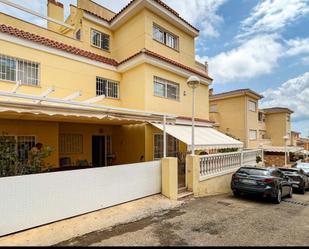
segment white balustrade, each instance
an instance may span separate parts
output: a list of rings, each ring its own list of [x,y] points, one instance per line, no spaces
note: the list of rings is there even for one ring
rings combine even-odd
[[[249,150],[247,151],[240,152],[224,153],[216,154],[200,156],[200,180],[204,180],[210,177],[224,174],[231,171],[235,170],[242,166],[256,166],[257,164],[256,159],[259,155],[262,159],[263,150]]]

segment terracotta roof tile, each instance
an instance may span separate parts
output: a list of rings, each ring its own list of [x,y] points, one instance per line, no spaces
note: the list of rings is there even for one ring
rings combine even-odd
[[[11,27],[1,23],[0,28],[0,32],[4,33],[20,38],[32,41],[39,44],[57,49],[73,54],[85,57],[86,58],[107,64],[114,66],[117,66],[126,62],[143,53],[149,56],[156,58],[173,65],[186,70],[210,80],[213,80],[205,73],[201,72],[189,67],[168,58],[146,49],[144,49],[138,53],[133,55],[119,63],[116,60],[109,58],[93,53],[89,51],[83,50],[73,46],[56,41],[52,40],[51,39],[34,34]]]
[[[0,32],[4,33],[9,34],[16,37],[25,39],[43,45],[57,49],[73,54],[78,55],[80,55],[89,59],[97,61],[111,65],[116,66],[119,64],[114,60],[97,54],[87,51],[56,41],[37,35],[8,26],[4,24],[0,24]]]
[[[196,31],[199,32],[199,30],[192,25],[187,21],[181,17],[180,16],[177,12],[162,1],[160,0],[151,0],[159,4],[173,14],[178,18],[184,22]],[[106,19],[101,16],[98,15],[94,13],[89,11],[90,10],[83,9],[84,11],[101,19],[110,23],[114,20],[122,13],[133,4],[136,0],[133,0],[130,2],[124,7],[113,17],[109,20]]]
[[[143,50],[131,56],[119,63],[120,64],[122,64],[130,60],[143,53],[147,55],[161,60],[176,66],[182,69],[184,69],[198,75],[208,79],[212,81],[213,79],[209,77],[206,73],[203,73],[190,67],[184,65],[168,58],[151,51],[146,49],[143,49]]]

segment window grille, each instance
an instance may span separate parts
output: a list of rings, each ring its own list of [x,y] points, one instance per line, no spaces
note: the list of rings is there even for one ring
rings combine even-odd
[[[59,149],[60,153],[83,153],[83,135],[79,134],[60,134],[59,139]]]
[[[119,82],[117,82],[109,80],[99,77],[97,77],[96,80],[96,94],[97,96],[104,95],[107,97],[112,98],[119,98]]]
[[[167,135],[167,156],[172,157],[177,157],[177,156],[179,149],[179,143],[177,139],[169,135]],[[161,134],[155,134],[154,137],[154,160],[163,158],[163,135]]]
[[[21,84],[37,86],[39,83],[39,63],[37,63],[25,60],[15,58],[0,54],[0,80],[4,80],[16,82],[20,82]]]
[[[257,131],[255,130],[250,130],[249,132],[249,136],[250,140],[257,140]]]

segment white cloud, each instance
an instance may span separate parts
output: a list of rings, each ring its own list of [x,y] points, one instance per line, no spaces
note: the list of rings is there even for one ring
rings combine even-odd
[[[302,60],[302,64],[307,65],[309,65],[309,56],[305,57],[303,57]]]
[[[308,0],[261,0],[252,10],[249,17],[242,21],[241,25],[242,29],[242,33],[237,38],[242,38],[252,34],[263,33],[271,33],[278,32],[288,25],[292,22],[304,16],[309,13],[309,9]]]
[[[309,71],[295,78],[289,80],[284,83],[276,89],[269,89],[261,94],[265,96],[261,103],[261,107],[266,107],[281,106],[290,108],[294,111],[293,118],[297,121],[303,120],[302,121],[306,120],[309,128],[309,111],[308,113],[309,107]]]
[[[301,38],[295,38],[297,39],[292,39],[287,41],[286,43],[289,48],[286,53],[286,56],[293,56],[301,54],[309,53],[309,38],[299,39]]]
[[[253,77],[264,74],[271,73],[272,69],[277,66],[277,61],[283,51],[283,47],[277,40],[275,36],[265,35],[263,36],[257,36],[240,45],[240,46],[229,51],[221,53],[213,57],[209,58],[209,67],[210,75],[214,78],[216,83],[224,83],[235,80],[252,78]],[[207,59],[207,57],[197,57],[202,60]]]
[[[199,27],[201,30],[201,35],[205,37],[218,37],[219,35],[218,27],[224,22],[224,18],[217,13],[219,9],[227,0],[180,0],[182,1],[176,0],[165,0],[165,2],[173,8],[185,19],[194,25]]]

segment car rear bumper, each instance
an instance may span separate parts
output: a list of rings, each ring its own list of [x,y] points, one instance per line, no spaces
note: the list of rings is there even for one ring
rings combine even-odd
[[[253,194],[264,196],[266,196],[275,197],[276,193],[273,188],[268,186],[266,187],[261,188],[261,187],[250,186],[232,185],[231,187],[233,191],[236,191],[244,193]]]

